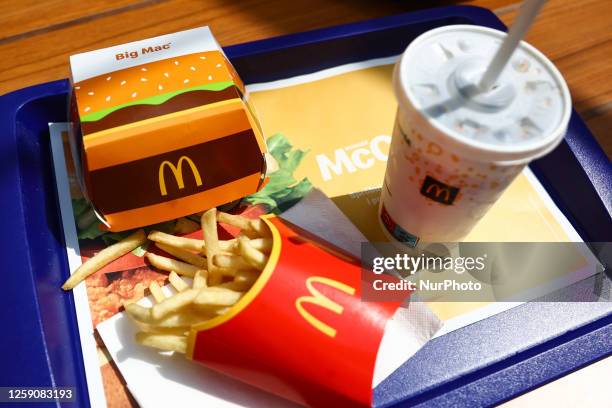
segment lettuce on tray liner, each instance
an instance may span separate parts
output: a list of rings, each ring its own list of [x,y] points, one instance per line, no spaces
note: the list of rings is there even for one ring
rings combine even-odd
[[[277,162],[279,167],[276,171],[269,174],[269,181],[262,190],[245,198],[244,201],[254,205],[259,204],[263,204],[267,206],[271,212],[279,213],[287,209],[301,199],[311,190],[312,186],[311,182],[306,178],[299,181],[295,179],[293,174],[301,162],[308,151],[301,150],[293,147],[286,137],[282,134],[278,133],[267,139],[267,144],[269,152]]]
[[[253,206],[260,205],[265,207],[265,212],[281,213],[303,198],[313,188],[311,183],[306,177],[299,181],[294,178],[294,173],[308,151],[298,149],[293,147],[284,134],[278,133],[267,139],[268,151],[278,163],[278,169],[268,175],[269,181],[263,189],[258,192],[243,199],[243,201]],[[112,232],[103,230],[86,198],[72,198],[73,211],[77,228],[79,240],[92,240],[101,238],[107,246],[118,241],[131,234],[134,231]],[[177,220],[171,220],[163,223],[145,227],[145,231],[156,230],[164,232],[172,232]],[[143,256],[145,248],[138,248],[133,252],[139,256]],[[199,216],[195,216],[194,220],[199,222]]]

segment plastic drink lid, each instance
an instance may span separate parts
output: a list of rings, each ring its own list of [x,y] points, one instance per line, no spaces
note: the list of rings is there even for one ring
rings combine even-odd
[[[561,141],[566,132],[571,112],[571,100],[568,88],[561,74],[545,56],[525,42],[521,42],[510,61],[492,88],[485,92],[480,92],[476,86],[506,34],[490,28],[468,25],[451,25],[432,30],[421,35],[410,44],[395,69],[394,78],[395,94],[404,112],[419,111],[434,130],[447,136],[449,148],[476,160],[513,161],[530,160],[548,153]]]

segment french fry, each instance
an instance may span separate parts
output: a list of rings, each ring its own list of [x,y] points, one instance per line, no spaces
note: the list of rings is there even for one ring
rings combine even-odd
[[[250,243],[253,248],[257,250],[267,254],[270,253],[272,248],[273,242],[271,238],[257,238],[255,239],[251,239],[249,243]]]
[[[151,312],[151,317],[155,320],[159,320],[167,315],[177,311],[193,302],[199,291],[195,289],[189,289],[184,291],[167,298],[164,301],[153,306]]]
[[[204,241],[192,238],[180,237],[158,231],[153,231],[148,234],[148,239],[152,241],[170,246],[175,248],[179,248],[188,251],[203,252]]]
[[[176,272],[172,271],[169,275],[169,281],[172,286],[179,292],[182,292],[188,289],[189,289],[189,285],[182,280],[176,273]],[[199,271],[195,273],[199,273],[201,271]]]
[[[246,237],[239,237],[238,242],[241,254],[245,261],[257,269],[262,270],[267,262],[268,258],[266,255],[252,247],[249,241]]]
[[[237,241],[235,238],[228,240],[219,240],[218,242],[221,253],[227,254],[231,254],[236,252],[237,245]]]
[[[150,292],[154,299],[157,303],[162,302],[166,297],[163,293],[160,286],[159,286],[157,282],[154,281],[150,283],[149,288]]]
[[[187,347],[187,340],[185,336],[181,336],[166,334],[157,334],[140,332],[136,334],[136,342],[142,345],[151,347],[167,351],[175,351],[185,354]]]
[[[237,242],[235,238],[234,239],[226,240],[219,240],[218,242],[220,250],[228,253],[232,252],[237,245]]]
[[[223,307],[221,308],[217,308],[215,314],[220,316],[228,312],[230,308],[231,307]]]
[[[174,234],[188,234],[198,230],[200,227],[197,223],[185,217],[180,217],[177,221],[174,227]]]
[[[203,240],[176,236],[158,231],[153,231],[149,234],[148,239],[154,242],[164,244],[168,246],[188,251],[191,251],[205,254],[204,248],[205,244]],[[235,239],[231,239],[229,240],[223,240],[219,241],[219,246],[222,251],[233,252],[237,247],[237,243]]]
[[[258,236],[259,237],[266,237],[270,236],[270,232],[267,226],[263,220],[259,219],[253,219],[249,221],[250,230],[254,231]]]
[[[222,268],[234,270],[232,276],[236,275],[235,274],[235,270],[241,269],[242,270],[247,270],[252,269],[252,266],[241,257],[242,256],[232,255],[218,254],[214,256],[213,261],[214,265]]]
[[[164,251],[183,261],[196,266],[202,269],[207,269],[207,262],[205,258],[183,249],[170,246],[162,243],[156,242],[155,245]]]
[[[260,276],[260,271],[252,269],[248,270],[241,270],[237,271],[234,277],[234,282],[245,285],[249,287],[253,285]]]
[[[268,228],[261,219],[250,219],[244,216],[231,214],[223,212],[218,212],[218,221],[224,223],[231,225],[240,229],[242,234],[250,238],[267,237],[270,235]]]
[[[144,324],[154,326],[160,328],[176,328],[187,327],[201,322],[210,317],[185,310],[181,310],[180,312],[170,314],[161,319],[153,319],[151,312],[152,308],[144,307],[135,303],[133,303],[125,306],[126,313],[135,321]]]
[[[260,276],[260,271],[252,269],[248,270],[240,270],[236,271],[236,275],[234,276],[234,280],[230,282],[225,282],[218,286],[236,291],[245,292],[249,290]]]
[[[239,300],[243,293],[224,288],[216,287],[211,287],[200,290],[193,302],[194,305],[205,306],[230,306],[235,304]]]
[[[139,322],[136,322],[139,329],[143,332],[149,333],[166,334],[178,335],[183,336],[188,334],[190,330],[190,326],[180,326],[168,328],[169,327],[163,327],[156,325],[147,324]]]
[[[252,229],[249,219],[243,216],[231,214],[219,211],[217,213],[217,217],[218,221],[227,224],[231,225],[238,228],[243,231],[251,231]]]
[[[208,285],[212,286],[220,284],[222,281],[222,276],[220,272],[213,262],[214,255],[221,251],[220,249],[217,230],[216,213],[217,213],[216,208],[212,208],[204,213],[201,218],[201,224],[205,245],[204,249],[207,257],[208,269],[209,272],[208,277]]]
[[[132,303],[125,305],[125,310],[130,317],[137,321],[145,323],[151,323],[153,320],[151,316],[151,308],[144,307],[136,303]]]
[[[148,260],[152,265],[158,269],[170,272],[174,271],[179,274],[184,276],[193,277],[197,271],[202,269],[198,267],[184,262],[147,252],[146,256]]]
[[[216,267],[217,272],[218,273],[223,277],[229,277],[233,278],[235,275],[237,271],[238,270],[231,268]]]
[[[63,291],[72,289],[78,284],[89,276],[102,268],[106,265],[113,261],[130,252],[146,242],[145,231],[141,229],[132,234],[120,241],[104,249],[81,265],[66,281],[62,286]]]
[[[219,285],[215,286],[215,288],[223,288],[238,292],[245,292],[249,290],[250,289],[252,285],[244,282],[231,281],[229,282],[225,282]]]
[[[250,240],[250,243],[252,247],[266,254],[270,253],[272,246],[272,238],[255,238]],[[231,253],[240,254],[240,249],[238,244],[236,241],[232,241],[233,244],[230,250]],[[220,241],[223,242],[229,242],[227,241]]]
[[[201,270],[197,272],[196,273],[193,278],[192,286],[194,289],[198,289],[203,288],[207,286],[206,281],[206,273],[202,270]]]

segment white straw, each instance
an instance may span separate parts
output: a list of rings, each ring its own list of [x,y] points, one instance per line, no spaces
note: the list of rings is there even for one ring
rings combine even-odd
[[[503,42],[493,58],[478,85],[479,90],[485,92],[491,88],[505,67],[520,42],[530,27],[546,0],[526,0],[521,7],[521,10],[515,22],[512,26],[506,38]]]

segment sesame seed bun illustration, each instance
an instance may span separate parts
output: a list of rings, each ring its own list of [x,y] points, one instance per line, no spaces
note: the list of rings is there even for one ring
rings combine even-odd
[[[239,97],[244,93],[243,84],[231,65],[220,51],[210,51],[161,60],[100,75],[74,84],[74,88],[82,130],[84,135],[128,123],[181,110]]]

